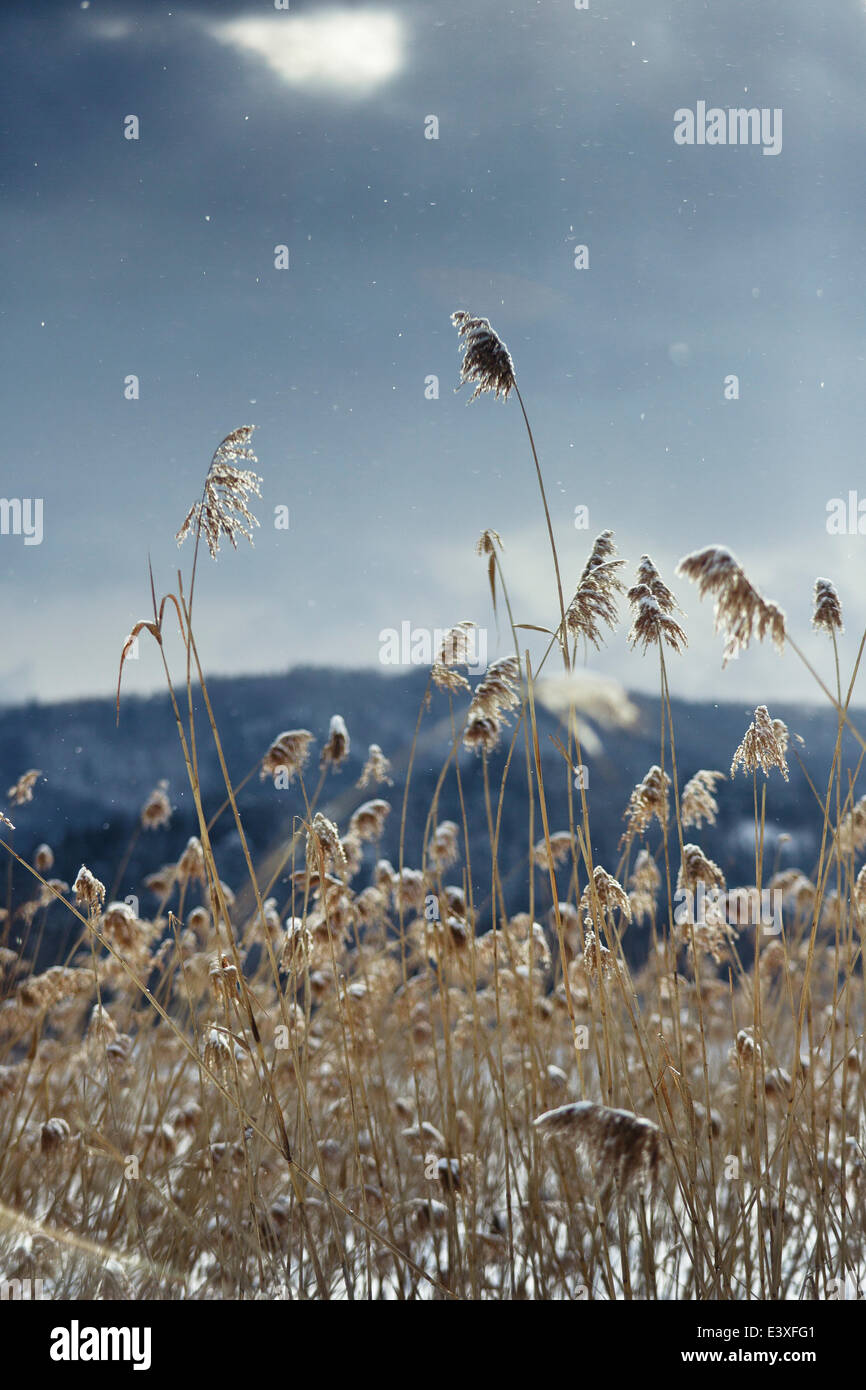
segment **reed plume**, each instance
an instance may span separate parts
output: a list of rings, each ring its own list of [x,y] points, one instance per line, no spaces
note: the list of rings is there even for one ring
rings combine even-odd
[[[320,767],[332,766],[337,770],[350,753],[350,739],[344,719],[339,715],[333,715],[330,721],[329,736],[323,748],[320,760]]]
[[[368,756],[363,768],[361,776],[356,785],[360,790],[374,784],[393,785],[393,781],[390,776],[391,764],[377,744],[370,744],[368,750]]]
[[[39,769],[30,769],[19,777],[17,781],[8,789],[7,796],[13,805],[23,805],[33,801],[33,789],[42,773]]]
[[[666,826],[668,818],[668,794],[670,786],[670,778],[658,765],[654,765],[632,792],[625,814],[627,825],[621,843],[630,843],[634,836],[645,832],[654,818],[658,819],[660,826]]]
[[[202,498],[191,507],[176,537],[180,546],[193,529],[204,536],[211,558],[217,558],[221,538],[226,537],[236,550],[238,535],[244,535],[252,545],[252,527],[259,524],[249,508],[248,499],[251,493],[261,497],[260,486],[262,479],[253,471],[236,468],[235,461],[239,459],[251,462],[259,461],[249,446],[255,426],[245,426],[237,429],[224,438],[214,453],[206,478]]]
[[[580,578],[577,588],[565,615],[565,622],[568,632],[574,637],[583,637],[600,650],[602,643],[600,625],[604,624],[613,629],[617,621],[616,594],[626,591],[617,571],[626,563],[617,557],[612,531],[606,530],[597,537]]]
[[[475,389],[468,403],[487,392],[493,392],[495,399],[501,396],[504,401],[516,386],[513,362],[505,344],[486,319],[471,316],[468,311],[460,310],[452,313],[452,323],[457,327],[463,356],[458,391],[465,383],[474,384]]]
[[[162,779],[150,794],[141,810],[140,819],[143,828],[153,830],[164,827],[170,823],[172,808],[168,793],[169,782]]]
[[[681,799],[681,821],[684,829],[691,826],[700,828],[704,822],[711,825],[715,824],[719,807],[714,795],[716,782],[725,778],[722,772],[700,769],[684,786]]]
[[[582,1161],[587,1164],[597,1187],[605,1188],[612,1183],[623,1193],[634,1187],[647,1186],[652,1189],[657,1181],[662,1152],[662,1132],[656,1124],[631,1112],[584,1101],[561,1106],[538,1116],[532,1123],[543,1138],[563,1140],[573,1145]]]
[[[790,780],[785,756],[789,738],[787,726],[779,719],[771,720],[766,705],[760,705],[755,710],[754,718],[736,751],[731,766],[732,777],[741,763],[745,773],[752,772],[760,768],[767,778],[772,767],[780,769],[785,780]]]
[[[467,667],[473,663],[474,655],[474,632],[477,624],[469,620],[462,620],[445,634],[439,651],[431,667],[431,678],[438,688],[448,691],[467,690],[471,689],[468,680],[453,668],[462,665]]]
[[[464,745],[475,750],[491,751],[498,743],[502,727],[508,724],[505,712],[521,704],[516,684],[519,679],[519,664],[516,657],[505,657],[491,664],[485,677],[476,688],[467,716],[467,725],[464,735]]]
[[[677,566],[677,573],[696,583],[701,598],[708,594],[714,598],[714,619],[716,631],[722,633],[726,640],[723,665],[748,647],[753,637],[762,642],[768,635],[780,651],[783,647],[786,635],[785,615],[777,605],[764,599],[748,578],[738,561],[725,547],[712,546],[684,557]]]
[[[643,554],[638,565],[636,582],[627,592],[626,597],[633,610],[633,624],[627,638],[632,646],[642,645],[645,653],[650,644],[659,644],[663,641],[676,652],[681,652],[687,645],[686,633],[672,615],[676,610],[681,612],[671,591],[661,578],[649,556]]]
[[[309,756],[309,746],[314,740],[313,734],[304,728],[281,732],[272,743],[263,757],[260,770],[260,780],[276,777],[280,772],[284,773],[290,783],[303,769]]]
[[[815,580],[814,607],[812,626],[818,631],[823,631],[830,635],[844,632],[841,603],[837,592],[833,584],[825,578],[819,578]]]
[[[99,910],[104,902],[106,894],[106,889],[104,884],[94,876],[86,866],[82,865],[73,885],[73,891],[75,895],[77,904],[92,910]]]

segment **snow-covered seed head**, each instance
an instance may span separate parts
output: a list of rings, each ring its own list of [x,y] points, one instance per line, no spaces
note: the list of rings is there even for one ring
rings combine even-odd
[[[627,638],[633,647],[641,643],[645,652],[650,644],[659,644],[664,640],[675,652],[681,652],[687,644],[685,632],[672,615],[678,608],[672,592],[662,580],[649,556],[643,555],[638,566],[636,582],[628,591],[627,598],[633,612],[633,624]]]
[[[105,900],[106,892],[104,884],[96,878],[86,866],[82,865],[75,880],[73,887],[77,905],[96,911],[100,910]]]
[[[320,767],[332,766],[337,769],[348,756],[350,749],[350,739],[346,724],[342,716],[336,714],[330,719],[329,736],[323,748],[320,760]]]
[[[34,852],[34,866],[39,873],[44,874],[50,871],[54,863],[54,853],[50,846],[46,843],[41,843]]]
[[[824,577],[815,580],[814,609],[812,625],[816,630],[825,632],[830,635],[844,632],[840,599],[834,585]]]
[[[580,1157],[587,1163],[598,1186],[604,1186],[613,1181],[623,1193],[632,1187],[653,1186],[656,1182],[662,1151],[662,1135],[660,1129],[651,1121],[626,1110],[614,1109],[588,1102],[576,1102],[540,1114],[532,1123],[544,1139],[566,1141],[575,1147]]]
[[[40,1137],[40,1146],[42,1154],[54,1157],[59,1154],[72,1143],[72,1133],[71,1128],[67,1120],[61,1117],[51,1117],[42,1126]]]
[[[767,777],[772,767],[776,767],[781,771],[785,781],[790,780],[785,755],[789,740],[788,728],[782,720],[771,720],[766,705],[760,705],[755,710],[754,719],[734,755],[731,767],[732,777],[741,763],[745,773],[761,769]]]
[[[357,785],[359,789],[363,789],[369,785],[379,784],[394,785],[390,776],[391,766],[378,744],[370,744],[368,751],[368,756]]]
[[[303,770],[309,755],[309,746],[314,740],[312,733],[304,729],[282,731],[272,743],[263,757],[260,772],[260,780],[274,778],[282,772],[289,783]]]
[[[306,842],[306,858],[307,870],[312,874],[319,874],[322,860],[327,871],[331,864],[338,869],[346,869],[346,858],[337,826],[320,812],[317,812],[307,833]]]
[[[193,836],[189,839],[177,865],[177,876],[183,882],[194,879],[204,882],[205,877],[205,866],[203,848],[201,842],[198,837]]]
[[[565,616],[568,632],[575,637],[583,637],[599,650],[602,644],[600,625],[603,624],[613,629],[617,621],[616,595],[625,591],[618,572],[625,562],[617,557],[612,531],[606,530],[597,537]]]
[[[172,811],[171,803],[168,794],[169,781],[162,779],[150,794],[141,810],[140,820],[143,829],[155,830],[169,824]]]
[[[391,810],[390,804],[382,799],[375,799],[366,802],[356,808],[350,820],[349,827],[349,833],[360,841],[378,841],[384,832],[385,822]]]

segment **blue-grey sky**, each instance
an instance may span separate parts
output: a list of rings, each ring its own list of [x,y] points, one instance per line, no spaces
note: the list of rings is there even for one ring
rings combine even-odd
[[[846,613],[845,659],[851,660],[866,619],[866,535],[828,535],[827,502],[866,490],[866,296],[866,5],[860,0],[617,1],[570,0],[308,3],[70,3],[7,4],[2,7],[2,260],[3,498],[43,498],[42,544],[0,534],[4,634],[0,700],[45,699],[112,690],[124,635],[149,609],[148,554],[162,592],[192,557],[173,540],[222,436],[252,422],[264,485],[255,545],[201,564],[195,619],[204,665],[217,672],[280,670],[299,662],[377,666],[383,628],[447,626],[466,617],[491,626],[490,655],[497,653],[484,568],[473,547],[485,526],[500,531],[516,620],[550,626],[557,608],[544,522],[518,404],[454,393],[460,361],[449,314],[458,307],[489,318],[510,348],[544,468],[568,599],[597,532],[611,527],[629,569],[648,551],[680,598],[691,647],[671,668],[676,694],[769,701],[816,690],[794,657],[758,648],[723,670],[710,607],[672,571],[682,554],[715,541],[731,547],[829,679],[830,649],[808,631],[815,576],[836,581]],[[782,148],[675,143],[675,112],[699,106],[782,111]],[[639,689],[656,688],[656,663],[628,651],[625,621],[590,665]],[[158,688],[163,674],[146,642],[125,675],[129,690]],[[136,375],[141,398],[124,399],[124,378]],[[589,531],[574,528],[577,505],[589,507]],[[272,525],[278,505],[290,508],[289,530]],[[276,246],[289,247],[289,269],[274,268]],[[728,375],[739,377],[739,400],[724,399]],[[589,268],[575,269],[575,246],[589,247]],[[123,138],[128,115],[139,118],[139,139]],[[439,399],[425,399],[425,378],[439,377]]]

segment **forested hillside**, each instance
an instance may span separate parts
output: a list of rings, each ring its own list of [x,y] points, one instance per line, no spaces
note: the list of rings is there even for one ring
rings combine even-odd
[[[7,833],[19,854],[30,863],[39,843],[48,843],[56,855],[52,874],[71,884],[82,861],[119,897],[140,893],[145,913],[156,905],[141,888],[147,873],[176,859],[197,827],[174,718],[167,696],[122,697],[119,726],[111,698],[6,708],[0,714],[0,762],[6,787],[30,767],[42,770],[31,803],[6,808],[17,829]],[[212,680],[209,689],[229,771],[236,786],[252,772],[237,800],[261,881],[305,806],[299,783],[280,791],[257,768],[271,741],[284,729],[306,728],[324,745],[331,714],[343,715],[351,738],[351,754],[339,770],[328,769],[319,804],[344,830],[352,810],[371,796],[384,796],[393,805],[380,847],[365,850],[370,867],[379,854],[398,862],[402,800],[413,737],[427,686],[426,670],[399,675],[300,668],[282,675]],[[774,707],[791,731],[790,782],[775,774],[767,789],[766,872],[795,865],[810,874],[822,818],[802,768],[824,789],[836,734],[833,713]],[[636,720],[629,729],[592,726],[585,755],[595,860],[614,870],[629,792],[659,758],[659,702],[635,695]],[[754,711],[740,705],[673,702],[679,786],[703,766],[726,772]],[[448,697],[435,689],[420,725],[406,817],[404,863],[419,864],[426,816],[453,737]],[[718,785],[719,822],[696,835],[706,852],[722,866],[730,885],[754,883],[753,781],[741,775]],[[501,817],[499,864],[510,912],[528,907],[528,826],[524,743],[521,731],[511,763]],[[483,928],[490,888],[490,855],[480,758],[461,747],[459,769],[469,825],[472,885]],[[551,832],[568,825],[564,763],[552,740],[564,738],[563,722],[539,706],[538,730]],[[226,797],[218,760],[200,702],[196,722],[200,773],[208,815],[217,811]],[[238,892],[245,886],[244,860],[230,810],[223,810],[212,833],[222,877]],[[142,803],[160,779],[167,779],[174,812],[169,826],[136,835]],[[362,791],[356,785],[371,743],[378,744],[392,763],[394,786]],[[441,788],[437,819],[462,820],[453,762]],[[56,903],[50,912],[42,951],[60,950],[72,926]],[[35,893],[31,876],[17,866],[5,887],[12,912]],[[506,739],[489,760],[494,809],[511,740]],[[536,871],[536,916],[551,905],[546,875]],[[319,776],[315,746],[304,782],[310,795]],[[457,729],[468,701],[454,698]],[[535,839],[543,833],[536,804]],[[134,838],[125,870],[117,875]],[[14,941],[15,920],[6,927]]]

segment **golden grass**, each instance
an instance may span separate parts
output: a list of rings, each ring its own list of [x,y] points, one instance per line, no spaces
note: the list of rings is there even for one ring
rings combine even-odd
[[[840,1278],[864,1282],[864,1142],[863,811],[841,753],[857,669],[844,696],[836,654],[835,697],[816,673],[838,730],[825,785],[810,784],[822,848],[810,870],[765,874],[763,839],[772,774],[786,773],[787,731],[760,706],[735,758],[754,782],[755,872],[746,903],[770,888],[783,908],[780,934],[731,918],[722,872],[683,831],[716,820],[722,773],[704,770],[680,787],[665,648],[685,647],[674,598],[645,555],[630,593],[634,642],[659,655],[660,759],[634,788],[617,865],[592,862],[591,795],[574,773],[581,763],[576,644],[615,624],[622,585],[611,532],[599,536],[567,608],[559,581],[547,654],[535,672],[511,613],[498,534],[481,536],[493,602],[504,601],[515,646],[472,690],[458,670],[468,653],[453,639],[430,673],[448,699],[454,736],[429,809],[420,863],[405,863],[405,829],[416,746],[391,802],[392,767],[372,744],[352,812],[341,828],[323,800],[329,777],[350,751],[345,721],[322,710],[320,776],[308,786],[309,729],[276,733],[259,770],[293,789],[299,814],[268,880],[255,870],[243,827],[237,787],[226,765],[190,618],[200,534],[212,550],[254,525],[245,500],[259,479],[234,467],[235,458],[251,459],[248,426],[223,442],[183,533],[197,532],[192,572],[133,631],[150,633],[160,651],[199,826],[177,863],[151,878],[163,894],[152,918],[105,899],[105,888],[82,865],[71,901],[45,844],[33,859],[33,911],[58,898],[78,923],[68,961],[29,977],[22,950],[0,949],[0,1278],[39,1277],[54,1297],[431,1299],[775,1299],[824,1297]],[[762,599],[729,553],[716,548],[687,557],[680,570],[713,598],[730,653],[753,638],[789,641],[781,610]],[[568,792],[568,825],[551,827],[536,715],[536,677],[556,649],[564,670],[562,773]],[[531,790],[523,911],[507,910],[499,851],[501,817],[517,778]],[[462,378],[505,398],[517,387],[510,355],[488,324],[464,314],[456,320],[468,342]],[[480,777],[489,847],[492,929],[479,934],[478,884],[470,859],[468,776]],[[220,817],[231,816],[245,854],[247,883],[223,883],[210,834]],[[832,584],[819,580],[815,626],[835,646],[842,613]],[[367,865],[390,813],[401,822],[399,862]],[[199,772],[202,758],[218,760],[226,788],[221,807],[204,807]],[[142,829],[166,823],[171,806],[161,785],[142,808]],[[706,911],[674,914],[674,892],[705,887]],[[186,674],[176,685],[166,651],[170,624],[180,633]],[[441,820],[437,802],[447,782],[457,790],[460,820]],[[208,725],[196,727],[192,687],[201,686]],[[9,792],[13,803],[33,796],[29,772]],[[626,932],[643,933],[644,949],[623,951]],[[368,785],[386,793],[362,803]]]

